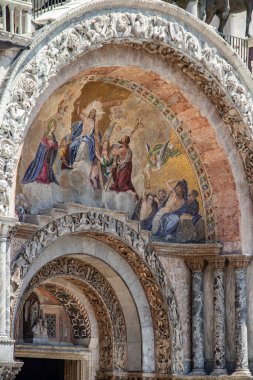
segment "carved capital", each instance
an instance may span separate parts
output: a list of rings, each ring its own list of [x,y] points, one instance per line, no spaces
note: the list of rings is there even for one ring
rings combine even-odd
[[[201,259],[190,259],[186,260],[186,262],[188,266],[192,272],[202,272],[204,268],[205,264],[205,260]]]
[[[242,269],[247,267],[251,260],[251,257],[242,256],[239,256],[235,257],[229,257],[229,262],[234,268],[235,269]]]
[[[18,220],[17,218],[1,217],[0,218],[0,239],[7,239],[11,237],[15,233]]]
[[[0,363],[0,378],[4,380],[13,380],[17,376],[21,369],[23,365],[23,362],[12,362],[14,363],[8,362],[3,362],[5,363]]]
[[[225,266],[226,260],[226,258],[218,257],[220,258],[216,258],[210,259],[208,261],[211,266],[213,270],[214,271],[219,270],[223,270]]]

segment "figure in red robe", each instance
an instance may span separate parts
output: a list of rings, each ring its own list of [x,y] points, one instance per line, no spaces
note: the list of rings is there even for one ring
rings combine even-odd
[[[136,191],[133,185],[131,180],[132,168],[132,152],[130,148],[129,149],[130,137],[128,136],[124,136],[119,143],[120,143],[120,147],[117,148],[112,151],[112,156],[116,156],[116,166],[112,170],[112,176],[114,183],[110,186],[110,190],[118,192],[122,192],[131,191],[136,194]]]
[[[55,176],[53,169],[53,165],[57,154],[58,148],[58,144],[55,137],[54,132],[58,123],[53,119],[48,122],[47,131],[44,135],[39,146],[34,159],[30,164],[26,171],[24,176],[22,180],[22,184],[28,184],[26,183],[36,182],[46,184],[53,182],[59,184]]]

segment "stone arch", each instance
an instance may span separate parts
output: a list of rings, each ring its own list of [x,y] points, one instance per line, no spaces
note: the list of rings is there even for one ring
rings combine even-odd
[[[127,12],[122,12],[122,1],[113,2],[109,1],[92,4],[85,4],[78,12],[78,21],[75,26],[76,18],[75,10],[70,16],[66,16],[52,24],[32,45],[32,52],[24,53],[14,68],[9,81],[12,85],[7,84],[2,101],[2,109],[7,111],[1,115],[2,121],[2,134],[6,148],[1,154],[3,161],[2,172],[4,179],[2,197],[2,213],[9,214],[9,198],[18,155],[18,146],[24,135],[24,130],[30,121],[29,116],[37,100],[39,95],[43,93],[48,85],[48,79],[58,73],[60,69],[93,49],[98,49],[107,44],[118,44],[130,46],[133,50],[141,48],[152,54],[160,55],[164,60],[168,59],[181,67],[183,72],[195,80],[208,97],[212,99],[223,119],[227,123],[230,133],[239,149],[248,179],[249,185],[252,180],[252,151],[250,142],[252,130],[252,117],[251,113],[252,103],[249,89],[250,81],[239,60],[223,40],[218,38],[210,28],[187,15],[183,11],[164,4],[156,4],[156,11],[161,13],[159,18],[145,1],[132,1]],[[99,26],[93,27],[94,23],[92,17],[89,12],[95,9],[99,16],[101,24],[108,19],[112,25],[116,24],[113,36],[105,34],[110,31],[103,28],[99,31]],[[38,65],[38,60],[45,63],[44,68],[46,72],[39,72]],[[104,14],[104,8],[108,2],[112,13]],[[53,58],[48,56],[48,51],[52,48],[57,53]],[[243,211],[243,227],[246,227],[247,212]],[[139,30],[140,24],[149,25],[149,32],[144,28]],[[49,32],[52,37],[49,48],[47,42]],[[247,241],[246,252],[250,251],[251,242]],[[244,190],[244,195],[249,198],[249,193]],[[67,18],[68,28],[63,26]],[[14,157],[11,162],[6,162],[10,157]],[[6,110],[7,101],[11,103]],[[185,22],[189,30],[185,30]],[[201,29],[201,36],[197,33]],[[60,56],[65,56],[63,61]],[[149,16],[145,15],[148,10]],[[233,159],[232,165],[236,164]],[[18,111],[15,115],[14,109]]]
[[[131,222],[127,223],[113,217],[108,214],[92,211],[93,212],[71,214],[53,221],[36,232],[32,238],[23,247],[12,263],[13,277],[12,284],[18,284],[13,293],[16,301],[24,291],[28,283],[41,266],[40,259],[45,260],[45,251],[51,261],[55,256],[55,245],[69,235],[75,234],[75,250],[78,246],[78,237],[83,235],[104,242],[107,247],[112,247],[115,252],[116,250],[130,266],[136,274],[144,290],[152,314],[156,353],[156,368],[159,373],[168,373],[169,363],[164,362],[164,352],[168,361],[168,353],[171,349],[173,371],[178,374],[184,370],[182,346],[183,342],[180,318],[173,290],[170,285],[160,261],[153,250],[149,246],[147,234],[138,232],[138,224]],[[64,254],[74,254],[72,245],[68,242],[63,245],[57,256]],[[102,260],[106,260],[107,255],[99,253]],[[14,320],[17,310],[17,306],[14,311]],[[139,300],[135,298],[137,304]],[[171,341],[171,347],[168,346]]]
[[[25,297],[36,287],[48,279],[60,276],[64,276],[66,279],[70,278],[70,281],[85,289],[82,285],[83,283],[94,291],[92,293],[98,294],[105,306],[109,317],[112,331],[112,335],[114,344],[113,349],[114,355],[117,355],[117,350],[122,353],[121,363],[114,360],[114,369],[121,370],[125,370],[126,360],[126,343],[127,339],[125,321],[122,309],[115,293],[107,280],[103,277],[101,273],[94,268],[81,262],[80,260],[74,259],[62,258],[51,262],[45,266],[33,277],[25,291],[24,296]],[[116,327],[120,321],[120,327],[116,328]],[[47,289],[51,289],[46,285],[44,285]],[[73,317],[75,317],[76,312],[74,311]],[[80,301],[75,308],[76,310]],[[85,291],[85,293],[90,294]]]

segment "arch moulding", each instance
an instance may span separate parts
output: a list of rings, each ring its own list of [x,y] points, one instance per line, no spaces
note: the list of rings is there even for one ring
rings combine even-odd
[[[106,0],[90,2],[64,16],[45,29],[33,42],[30,51],[23,54],[14,67],[7,81],[0,100],[0,119],[1,123],[0,136],[1,141],[0,158],[1,189],[0,214],[9,215],[10,197],[12,196],[16,167],[20,152],[19,147],[25,135],[32,111],[36,105],[38,97],[45,91],[49,84],[49,80],[58,73],[64,67],[71,64],[90,50],[98,49],[107,44],[114,44],[129,45],[134,49],[144,49],[150,53],[157,54],[180,65],[182,71],[195,80],[216,106],[222,118],[226,122],[240,153],[248,179],[248,183],[252,185],[253,177],[253,169],[252,162],[253,152],[251,144],[252,134],[252,111],[253,107],[251,85],[251,80],[239,59],[230,48],[211,28],[192,17],[187,13],[175,7],[157,1],[131,0],[126,8],[123,0]],[[93,12],[97,12],[95,18]]]
[[[94,211],[70,214],[55,220],[38,230],[24,245],[11,264],[12,276],[12,320],[15,321],[20,300],[28,285],[29,281],[33,281],[33,273],[40,271],[41,265],[36,264],[50,246],[55,244],[63,238],[74,234],[87,236],[100,241],[113,248],[130,266],[137,275],[146,295],[152,315],[156,348],[156,367],[160,373],[169,373],[169,363],[164,364],[164,352],[166,358],[171,351],[172,369],[173,373],[182,373],[184,368],[182,327],[174,292],[158,257],[149,244],[149,235],[144,232],[140,232],[135,222],[124,222],[105,213]],[[61,255],[73,254],[73,252],[65,253]],[[50,256],[49,261],[54,258]]]

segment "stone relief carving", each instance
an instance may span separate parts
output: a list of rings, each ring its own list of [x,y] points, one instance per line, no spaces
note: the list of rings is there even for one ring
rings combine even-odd
[[[40,317],[40,318],[37,319],[32,329],[33,337],[36,338],[44,338],[48,339],[47,324],[47,322],[45,318]]]
[[[49,263],[42,268],[30,282],[23,297],[27,297],[27,293],[30,293],[34,288],[39,286],[44,281],[59,275],[70,277],[71,281],[80,287],[85,294],[87,286],[92,287],[102,300],[109,315],[112,327],[112,336],[110,335],[105,339],[107,350],[109,346],[109,339],[113,349],[113,369],[125,370],[126,360],[126,343],[127,339],[124,315],[119,302],[112,288],[105,278],[95,268],[88,265],[79,260],[66,258],[60,258]],[[66,299],[66,295],[65,290],[58,288],[54,285],[50,284],[41,285],[59,298],[60,302],[62,299],[72,322],[72,327],[76,335],[75,338],[84,338],[84,333],[83,328],[84,318],[81,314],[82,321],[80,321],[80,312],[83,308],[79,301],[73,300]],[[103,351],[102,357],[106,357],[101,361],[105,361],[108,366],[108,360],[112,356]],[[88,332],[90,336],[90,327]],[[82,283],[85,282],[86,286]],[[96,302],[97,304],[97,295]]]
[[[17,153],[29,115],[35,103],[37,98],[48,85],[49,78],[56,74],[59,69],[75,59],[89,49],[121,39],[123,43],[129,43],[134,47],[142,47],[148,50],[180,61],[183,71],[196,79],[202,89],[212,98],[223,118],[226,123],[244,121],[240,133],[245,145],[242,156],[249,179],[252,180],[253,176],[252,162],[253,148],[247,143],[253,132],[252,121],[253,104],[250,95],[238,79],[235,71],[231,65],[226,62],[213,47],[202,44],[198,37],[176,22],[172,22],[157,16],[147,16],[141,13],[117,12],[97,16],[83,21],[62,31],[37,53],[33,59],[24,67],[11,94],[9,103],[4,116],[0,131],[1,146],[10,145],[5,152],[0,151],[0,175],[2,179],[0,183],[0,213],[8,214],[9,190],[12,185],[14,171],[17,161]],[[6,153],[8,156],[13,148],[12,158],[7,163]],[[237,143],[236,135],[232,131],[232,135]],[[221,83],[222,87],[217,82]]]
[[[7,363],[2,366],[0,366],[0,373],[1,379],[8,380],[14,380],[20,371],[22,367],[23,363],[19,362],[20,363],[15,362],[17,363]]]
[[[48,283],[42,285],[46,290],[52,293],[61,303],[65,308],[71,322],[72,332],[74,339],[81,339],[91,337],[91,329],[89,319],[86,310],[78,299],[74,294],[65,288],[58,285],[52,284],[46,284]]]
[[[149,247],[147,237],[123,222],[103,213],[94,212],[86,212],[70,214],[53,221],[36,232],[32,238],[26,242],[13,262],[11,266],[12,276],[16,276],[15,272],[19,266],[20,270],[19,287],[13,286],[13,278],[11,283],[12,287],[12,314],[14,314],[15,304],[17,300],[22,282],[29,268],[36,259],[43,251],[47,247],[62,236],[74,233],[86,232],[86,236],[91,236],[101,240],[116,250],[126,259],[138,276],[143,286],[149,302],[154,322],[155,335],[157,351],[156,360],[157,371],[164,373],[168,372],[171,364],[174,373],[179,373],[183,372],[184,366],[182,344],[182,330],[179,313],[177,307],[174,293],[166,277],[163,267],[154,250]],[[44,269],[45,273],[45,279],[54,273],[54,268],[48,266]],[[167,343],[172,339],[173,352],[172,365],[170,362],[170,350]],[[160,287],[167,302],[169,313],[169,320],[161,292]],[[80,273],[77,265],[71,274]],[[29,286],[33,286],[34,279],[32,279]],[[65,264],[65,273],[66,275],[68,266]],[[113,306],[109,306],[109,310],[113,310]],[[87,275],[89,279],[91,274]],[[101,286],[99,292],[101,294]]]

